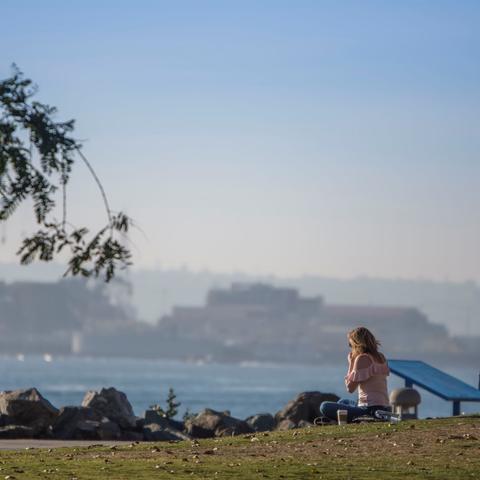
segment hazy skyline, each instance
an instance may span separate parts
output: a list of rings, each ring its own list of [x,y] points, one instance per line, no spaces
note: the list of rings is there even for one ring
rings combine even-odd
[[[0,78],[8,77],[12,61],[39,85],[39,100],[59,107],[59,118],[76,118],[78,138],[85,139],[84,150],[104,183],[113,208],[126,210],[144,231],[132,233],[134,261],[139,268],[180,266],[287,276],[309,274],[343,277],[360,275],[480,281],[480,170],[479,153],[480,61],[480,3],[471,1],[379,2],[276,1],[78,2],[4,0],[0,22]],[[74,224],[103,222],[100,197],[92,180],[79,162],[69,192],[69,216]],[[0,246],[0,261],[12,261],[21,235],[32,228],[31,215],[22,210],[5,227],[6,244]]]

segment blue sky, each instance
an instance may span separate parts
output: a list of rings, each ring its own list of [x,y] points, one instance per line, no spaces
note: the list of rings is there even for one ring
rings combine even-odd
[[[0,18],[0,75],[5,78],[13,61],[40,86],[39,100],[58,106],[61,118],[76,118],[78,137],[85,139],[84,149],[105,184],[112,204],[133,216],[144,232],[133,232],[132,239],[136,264],[143,267],[188,265],[192,268],[285,275],[318,274],[347,277],[358,275],[480,280],[480,175],[479,150],[480,64],[480,3],[471,1],[198,1],[86,1],[79,2],[3,0]],[[103,221],[99,197],[85,169],[78,165],[69,193],[72,222],[98,225]],[[19,237],[33,227],[27,210],[7,224],[7,243],[0,252],[0,260],[11,260]]]

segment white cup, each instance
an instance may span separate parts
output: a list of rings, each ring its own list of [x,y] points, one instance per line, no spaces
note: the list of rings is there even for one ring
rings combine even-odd
[[[338,410],[337,411],[337,415],[338,425],[345,425],[347,424],[348,412],[349,411],[340,409]]]

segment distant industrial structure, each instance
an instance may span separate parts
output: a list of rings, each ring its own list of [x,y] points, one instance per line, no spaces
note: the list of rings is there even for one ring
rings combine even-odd
[[[100,283],[90,284],[82,279],[65,279],[57,282],[39,282],[25,281],[10,283],[0,282],[0,353],[7,354],[42,353],[71,354],[72,346],[78,350],[79,339],[84,332],[95,331],[129,324],[132,320],[126,304],[116,304],[115,300],[108,294],[105,285]]]
[[[329,305],[319,296],[309,298],[301,297],[296,289],[278,288],[270,285],[233,283],[230,289],[214,289],[208,293],[206,305],[202,307],[175,307],[171,315],[161,318],[159,325],[165,335],[172,338],[178,338],[213,341],[232,349],[232,356],[242,351],[244,356],[259,360],[292,361],[326,361],[346,355],[346,334],[352,328],[362,325],[372,329],[381,340],[388,354],[398,356],[411,355],[433,357],[441,353],[454,355],[460,351],[460,346],[450,338],[445,327],[433,324],[416,308],[378,306]]]
[[[230,288],[209,290],[204,306],[177,306],[154,325],[138,321],[121,291],[116,297],[104,285],[96,284],[91,285],[79,280],[64,280],[56,283],[19,282],[10,284],[0,283],[0,354],[61,354],[166,358],[182,360],[229,362],[255,361],[292,362],[300,363],[344,361],[347,350],[346,333],[352,328],[361,325],[371,328],[380,340],[387,355],[392,358],[415,358],[440,363],[467,362],[478,361],[477,342],[467,342],[449,336],[445,327],[431,323],[425,315],[416,308],[379,306],[330,305],[320,296],[304,297],[294,288],[282,288],[260,283],[233,283]]]

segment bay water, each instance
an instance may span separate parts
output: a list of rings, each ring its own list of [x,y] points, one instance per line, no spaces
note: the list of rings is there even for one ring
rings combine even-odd
[[[243,418],[262,412],[269,412],[273,414],[302,391],[316,390],[324,392],[332,392],[342,397],[355,399],[355,395],[347,395],[344,385],[345,365],[303,365],[247,363],[239,364],[186,363],[176,361],[120,358],[101,358],[24,356],[26,357],[0,357],[0,390],[9,390],[35,386],[54,406],[80,405],[86,391],[112,386],[124,392],[130,401],[137,415],[141,415],[150,405],[158,403],[164,406],[169,387],[173,388],[180,402],[179,417],[188,409],[192,412],[197,412],[207,407],[217,410],[229,410],[234,417]],[[451,402],[444,401],[419,388],[422,398],[419,411],[420,417],[451,416],[452,409]],[[478,366],[443,368],[449,373],[474,386],[478,386]],[[480,403],[463,403],[461,411],[467,413],[480,412]],[[389,378],[389,390],[403,386],[403,381],[392,374]]]

